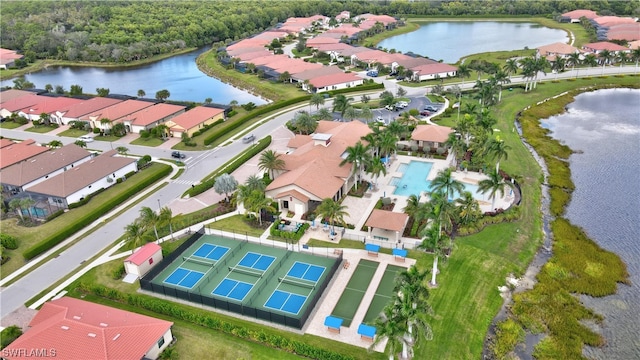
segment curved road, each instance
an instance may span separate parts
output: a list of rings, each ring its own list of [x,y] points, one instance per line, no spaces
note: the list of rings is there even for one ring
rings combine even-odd
[[[166,186],[102,226],[97,230],[84,238],[55,258],[41,265],[14,283],[0,291],[0,319],[5,317],[42,291],[72,272],[85,261],[106,248],[122,235],[124,227],[139,215],[140,208],[146,206],[155,209],[158,204],[165,205],[174,199],[180,197],[189,185],[169,181]],[[239,141],[235,141],[227,146],[221,146],[211,150],[198,152],[187,152],[188,167],[179,180],[197,182],[249,146]],[[295,108],[284,110],[270,120],[256,127],[252,132],[259,138],[265,137],[291,119],[298,110],[305,109],[309,105],[305,104]],[[22,139],[32,138],[41,143],[46,143],[55,139],[67,144],[76,140],[53,135],[39,134],[3,129],[2,135],[9,138]],[[613,75],[620,73],[638,73],[635,66],[616,67],[581,69],[577,71],[580,77],[587,76]],[[148,154],[155,158],[170,158],[171,149],[161,149],[125,144],[133,154]],[[540,74],[539,81],[546,81],[576,77],[576,71],[569,71],[559,74]],[[427,87],[404,87],[409,97],[424,96]],[[385,80],[376,77],[375,81],[384,83],[386,88],[395,93],[398,85],[394,80]],[[99,150],[110,150],[112,145],[104,142],[97,141],[90,144],[90,147]],[[465,89],[473,88],[474,82],[457,83]],[[512,77],[512,84],[523,83],[522,77]],[[325,107],[330,107],[332,102],[328,101]]]

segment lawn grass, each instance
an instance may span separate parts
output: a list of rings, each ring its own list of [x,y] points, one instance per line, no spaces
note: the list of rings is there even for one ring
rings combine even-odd
[[[112,135],[100,135],[94,137],[94,140],[99,141],[112,142],[120,140],[122,138]]]
[[[24,131],[36,133],[47,133],[57,128],[53,127],[41,125],[39,125],[41,126],[36,126],[30,127],[24,130]]]
[[[165,142],[161,139],[156,137],[150,137],[146,138],[138,137],[138,138],[130,142],[130,144],[135,145],[139,145],[151,147],[156,147],[164,143]]]
[[[154,163],[150,166],[129,179],[125,182],[112,187],[95,196],[86,204],[78,208],[69,210],[64,214],[50,221],[38,226],[32,227],[26,227],[18,225],[18,218],[11,218],[0,221],[2,232],[16,237],[20,241],[20,246],[15,250],[5,250],[5,254],[12,258],[0,267],[0,276],[5,277],[24,265],[25,260],[22,254],[24,250],[30,248],[52,233],[67,227],[88,212],[92,211],[107,199],[111,198],[124,191],[128,187],[144,181],[147,178],[163,170],[167,165]]]
[[[70,129],[64,131],[57,134],[59,136],[77,138],[81,136],[91,134],[91,132],[88,132],[84,130],[70,128]]]
[[[0,123],[0,128],[5,129],[15,129],[21,126],[22,126],[22,124],[12,121],[5,121]]]
[[[245,221],[245,215],[235,215],[230,217],[223,219],[218,220],[212,223],[207,225],[208,228],[220,230],[242,234],[246,234],[250,236],[259,237],[264,233],[265,229],[256,228],[251,225]]]

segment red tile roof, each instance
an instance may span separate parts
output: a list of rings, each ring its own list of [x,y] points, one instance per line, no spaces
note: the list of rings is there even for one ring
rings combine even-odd
[[[561,54],[566,55],[578,52],[578,49],[571,45],[564,43],[559,42],[555,43],[538,47],[537,49],[541,56],[546,56],[549,54]]]
[[[43,113],[51,114],[57,111],[64,112],[70,109],[75,105],[79,104],[84,101],[80,99],[71,98],[67,97],[56,97],[40,96],[44,99],[36,104],[27,107],[21,110],[25,113],[33,115],[39,115]]]
[[[110,98],[102,97],[96,97],[77,104],[71,107],[68,112],[63,115],[68,118],[79,118],[82,116],[116,104],[122,102],[122,100]]]
[[[436,125],[418,125],[413,131],[411,135],[412,140],[420,141],[424,141],[444,143],[447,140],[450,133],[455,132],[452,128]]]
[[[45,152],[49,150],[49,148],[43,146],[39,146],[34,140],[30,139],[0,148],[0,169],[7,167]]]
[[[585,18],[592,19],[598,17],[597,13],[595,11],[587,10],[579,9],[581,10],[576,10],[568,12],[562,14],[562,17],[567,17],[573,19],[578,19],[582,17],[587,17]]]
[[[333,66],[324,66],[320,68],[315,69],[311,69],[296,73],[292,78],[303,81],[322,76],[343,73],[343,70],[336,66],[332,65]]]
[[[307,202],[310,200],[307,196],[303,194],[298,191],[292,189],[278,194],[274,196],[274,198],[279,199],[281,198],[292,197],[303,202]]]
[[[405,227],[409,217],[408,214],[382,210],[378,209],[374,209],[369,217],[365,223],[366,226],[376,228],[393,231],[402,232]]]
[[[45,303],[29,324],[31,328],[7,347],[3,353],[3,358],[8,360],[27,359],[34,359],[20,354],[19,349],[55,349],[55,357],[61,359],[89,359],[94,360],[105,359],[141,359],[158,341],[171,327],[174,323],[134,313],[69,297],[62,298]],[[12,353],[12,349],[19,356],[6,356]]]
[[[42,100],[42,97],[38,97],[38,96],[34,94],[29,94],[31,95],[26,95],[12,98],[6,101],[3,101],[0,105],[0,109],[6,110],[10,112],[17,112],[26,107],[32,106],[38,104],[38,102]]]
[[[602,16],[594,19],[593,20],[598,24],[602,26],[608,27],[619,24],[630,23],[635,23],[636,21],[635,19],[631,18],[626,18],[614,16]]]
[[[148,107],[125,116],[118,119],[118,122],[128,121],[132,123],[132,125],[141,126],[147,126],[149,125],[167,118],[177,113],[184,111],[186,108],[185,106],[161,103]]]
[[[9,89],[0,92],[0,103],[2,103],[9,100],[27,95],[34,95],[34,93],[29,91],[14,89]]]
[[[605,49],[609,51],[624,51],[629,50],[628,48],[609,42],[597,42],[595,43],[590,43],[583,45],[583,49],[593,50],[598,51],[605,50]]]
[[[358,81],[362,82],[363,79],[352,73],[337,73],[335,74],[325,75],[313,78],[309,80],[311,85],[316,88],[322,88],[328,86],[343,84]]]
[[[179,128],[184,130],[188,130],[192,128],[197,126],[205,121],[214,117],[224,112],[224,110],[222,109],[200,106],[197,106],[192,109],[173,118],[168,122],[167,126]]]
[[[457,67],[444,63],[436,63],[432,64],[428,64],[415,67],[410,70],[418,71],[420,75],[436,74],[448,72],[457,71]]]
[[[80,120],[88,121],[93,120],[99,121],[102,119],[108,119],[112,121],[116,120],[127,115],[145,108],[154,105],[154,103],[150,102],[135,100],[125,100],[127,101],[120,102],[113,105],[93,112],[80,117]]]
[[[161,247],[155,243],[151,242],[143,246],[129,256],[124,262],[130,262],[138,266],[144,263],[159,251],[161,251]]]

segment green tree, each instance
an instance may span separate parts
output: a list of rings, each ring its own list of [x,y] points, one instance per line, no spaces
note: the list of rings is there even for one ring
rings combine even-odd
[[[332,111],[335,112],[340,112],[341,117],[345,117],[344,116],[346,110],[350,105],[350,101],[351,99],[346,97],[344,94],[339,94],[334,98]]]
[[[431,181],[431,192],[441,192],[449,198],[454,198],[458,194],[462,194],[464,191],[464,184],[457,180],[453,178],[452,172],[452,168],[446,168],[437,173],[436,177]]]
[[[489,178],[481,180],[478,184],[478,191],[484,194],[489,192],[489,196],[492,200],[492,204],[491,208],[495,210],[495,202],[496,194],[500,193],[500,196],[504,196],[506,187],[509,186],[509,183],[505,182],[503,178],[498,171],[487,173]]]
[[[472,193],[468,191],[464,191],[461,196],[455,202],[457,207],[458,219],[459,223],[464,225],[474,223],[481,215],[481,211],[477,200],[473,197]]]
[[[346,157],[341,161],[340,166],[342,166],[350,162],[353,166],[352,174],[357,174],[357,178],[355,182],[355,189],[357,190],[359,182],[362,176],[362,172],[365,165],[369,162],[371,157],[369,151],[368,147],[364,145],[360,140],[354,146],[350,146],[345,149]]]
[[[251,190],[257,190],[263,192],[265,191],[266,185],[263,179],[263,178],[260,177],[254,174],[252,174],[245,180],[245,184],[243,184]]]
[[[325,104],[325,99],[323,95],[318,93],[316,93],[312,95],[309,102],[310,106],[316,106],[316,109],[319,110],[319,107]]]
[[[139,89],[137,92],[137,96],[140,98],[143,98],[146,94],[146,93],[143,89]]]
[[[257,190],[252,190],[248,198],[245,198],[244,203],[245,209],[246,209],[254,213],[259,221],[261,227],[262,225],[262,218],[261,214],[263,210],[273,213],[277,210],[272,206],[272,200],[266,197],[264,192]]]
[[[496,161],[496,172],[500,173],[499,172],[500,164],[501,159],[508,160],[508,152],[511,148],[504,140],[498,139],[490,139],[485,146],[485,150],[486,154]]]
[[[371,157],[366,167],[366,172],[370,174],[374,183],[377,189],[377,181],[380,175],[387,175],[387,170],[386,166],[379,157]]]
[[[173,222],[172,209],[167,206],[160,208],[159,219],[160,223],[164,224],[168,224],[169,228],[170,234],[171,239],[173,239],[173,231],[172,226]]]
[[[96,92],[99,97],[105,97],[109,95],[110,91],[108,88],[98,88],[97,87]]]
[[[357,109],[352,106],[350,106],[346,108],[343,114],[343,117],[345,120],[352,121],[358,118],[359,113]]]
[[[50,84],[46,84],[45,86],[45,90],[49,93],[53,92],[54,89],[52,85]]]
[[[281,83],[286,83],[291,81],[291,76],[289,72],[288,71],[284,71],[286,72],[281,73],[278,78],[279,78],[279,81],[283,82]]]
[[[155,234],[156,240],[159,240],[159,234],[158,236],[157,226],[161,220],[160,216],[154,212],[151,208],[147,207],[142,207],[139,212],[140,216],[139,220],[141,225],[146,229],[149,228],[153,228]]]
[[[117,146],[115,150],[121,155],[126,156],[129,151],[129,149],[123,146]]]
[[[137,218],[133,223],[129,224],[125,227],[125,243],[128,247],[137,248],[143,245],[148,241],[148,237],[145,234],[145,229]]]
[[[211,104],[213,100],[211,99],[213,98],[208,97],[204,100],[205,104]]]
[[[336,201],[330,198],[325,198],[318,206],[316,209],[316,213],[322,217],[323,219],[327,219],[329,221],[332,228],[330,233],[335,234],[335,223],[344,224],[344,217],[348,215],[346,211],[347,207]]]
[[[121,137],[126,135],[126,127],[123,123],[119,122],[120,123],[113,124],[112,128],[110,129],[112,134],[118,137]]]
[[[516,74],[519,68],[518,64],[518,60],[514,58],[509,58],[511,59],[507,59],[506,63],[503,67],[504,72],[508,75],[510,80],[513,74]]]
[[[14,85],[13,88],[15,89],[24,90],[31,89],[35,88],[35,85],[31,82],[26,80],[25,76],[21,75],[13,81]]]
[[[293,123],[297,131],[301,134],[310,134],[314,132],[318,124],[314,117],[305,111],[300,111],[294,116]]]
[[[236,179],[231,175],[224,173],[215,179],[214,184],[214,190],[219,194],[225,194],[225,201],[229,202],[229,194],[236,190],[238,186]]]
[[[380,315],[376,318],[374,325],[376,329],[376,335],[373,342],[368,348],[370,352],[375,347],[384,340],[388,340],[385,350],[390,360],[393,360],[398,351],[408,345],[407,340],[405,335],[408,330],[406,320],[397,316],[394,308],[395,304],[390,302],[383,310]]]
[[[17,198],[14,198],[10,200],[8,205],[10,210],[10,211],[14,211],[17,212],[21,219],[24,220],[22,209],[21,199]]]
[[[101,118],[100,121],[101,128],[102,128],[105,134],[109,134],[111,129],[112,124],[110,119],[105,118]]]
[[[396,95],[399,97],[404,97],[407,93],[407,91],[401,86],[399,86],[396,92]]]
[[[270,178],[275,180],[275,171],[284,170],[286,165],[280,154],[278,154],[273,150],[265,150],[260,156],[258,164],[258,168],[265,171],[269,172]]]
[[[359,116],[367,123],[373,119],[374,115],[372,111],[369,107],[365,105],[365,106],[362,107],[359,113]]]
[[[78,140],[74,142],[74,144],[82,148],[87,148],[87,146],[86,142],[81,140]]]
[[[157,100],[164,101],[170,97],[170,93],[168,90],[165,89],[157,91],[155,97]]]
[[[47,146],[54,149],[59,148],[63,146],[63,143],[61,141],[57,140],[53,140],[48,143],[47,142]]]
[[[83,94],[83,90],[82,86],[75,84],[76,85],[71,85],[69,93],[70,96],[78,96]]]

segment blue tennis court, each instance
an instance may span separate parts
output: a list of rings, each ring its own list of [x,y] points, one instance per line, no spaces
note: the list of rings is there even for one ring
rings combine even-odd
[[[264,271],[268,269],[271,264],[275,261],[275,257],[252,252],[248,252],[239,262],[238,265],[259,270]]]
[[[295,294],[279,290],[275,290],[264,305],[265,308],[269,308],[297,315],[307,299],[307,296]]]
[[[253,288],[254,284],[247,283],[226,278],[213,290],[212,294],[229,298],[240,301],[242,301],[251,290]]]
[[[194,287],[197,282],[204,276],[204,273],[199,272],[182,268],[179,267],[170,274],[164,281],[164,283],[175,285],[183,287],[190,289]]]
[[[313,265],[296,261],[292,266],[288,272],[286,276],[291,277],[297,278],[309,281],[316,282],[320,279],[326,268],[322,266]]]
[[[229,248],[223,246],[219,246],[207,243],[200,246],[194,253],[193,255],[199,257],[217,261],[219,260],[228,252]]]

